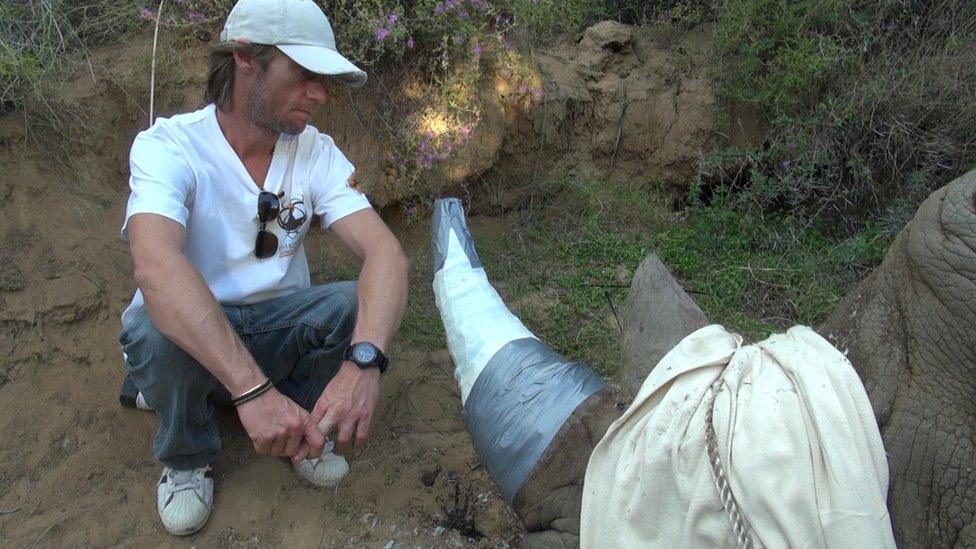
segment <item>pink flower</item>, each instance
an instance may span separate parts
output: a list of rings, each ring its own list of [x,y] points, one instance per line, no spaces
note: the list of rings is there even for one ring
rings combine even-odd
[[[204,22],[204,17],[199,13],[195,11],[190,10],[187,14],[187,19],[193,22],[200,23]]]
[[[473,53],[476,57],[480,57],[481,56],[483,52],[483,48],[480,43],[476,42],[475,42],[472,49]]]
[[[374,34],[374,39],[379,42],[387,38],[390,34],[390,30],[384,27],[381,27],[376,30]]]
[[[140,8],[139,14],[140,18],[151,21],[155,20],[155,14],[152,10],[147,7]]]
[[[392,13],[388,15],[387,20],[389,25],[391,26],[395,25],[398,20],[398,18],[397,14],[393,13]]]
[[[534,102],[539,103],[545,96],[545,90],[540,87],[534,87],[532,90],[532,95]]]
[[[406,42],[406,46],[410,49],[414,48],[415,43],[414,42],[414,38],[413,40],[412,36],[408,36],[408,38]]]

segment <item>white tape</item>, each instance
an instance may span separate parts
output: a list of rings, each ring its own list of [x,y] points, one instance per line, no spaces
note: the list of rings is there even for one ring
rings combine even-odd
[[[460,387],[462,404],[466,401],[473,385],[490,359],[507,343],[519,339],[536,337],[508,309],[488,280],[484,268],[473,268],[455,231],[451,227],[447,236],[448,240],[447,252],[443,267],[435,273],[433,285],[436,303],[440,311],[446,332],[449,350],[456,366],[455,377]]]

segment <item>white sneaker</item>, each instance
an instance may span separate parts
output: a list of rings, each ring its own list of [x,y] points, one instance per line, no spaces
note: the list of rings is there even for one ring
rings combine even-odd
[[[306,459],[293,466],[299,476],[312,483],[319,486],[330,487],[336,484],[349,473],[349,467],[345,458],[333,453],[334,445],[333,441],[327,441],[322,454],[317,458]]]
[[[163,524],[170,533],[176,535],[189,535],[201,529],[207,521],[211,513],[213,500],[213,482],[211,466],[184,471],[180,471],[165,467],[157,486],[157,505],[159,514]]]

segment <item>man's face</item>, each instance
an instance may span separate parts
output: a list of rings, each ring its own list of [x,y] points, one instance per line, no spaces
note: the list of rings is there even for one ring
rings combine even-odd
[[[325,101],[324,77],[307,71],[285,55],[278,52],[263,70],[259,68],[247,98],[247,115],[259,127],[271,133],[297,134],[302,132],[316,108]]]

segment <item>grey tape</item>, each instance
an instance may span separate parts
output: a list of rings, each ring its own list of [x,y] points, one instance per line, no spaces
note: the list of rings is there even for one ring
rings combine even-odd
[[[437,273],[444,264],[447,255],[450,229],[454,230],[473,268],[481,268],[482,264],[474,247],[474,241],[467,227],[464,212],[460,199],[454,198],[442,198],[435,202],[432,228],[433,272]]]
[[[606,386],[599,376],[583,364],[570,362],[534,337],[510,341],[492,357],[474,384],[464,407],[464,418],[478,457],[485,465],[507,501],[511,503],[522,484],[565,421],[586,398]]]

